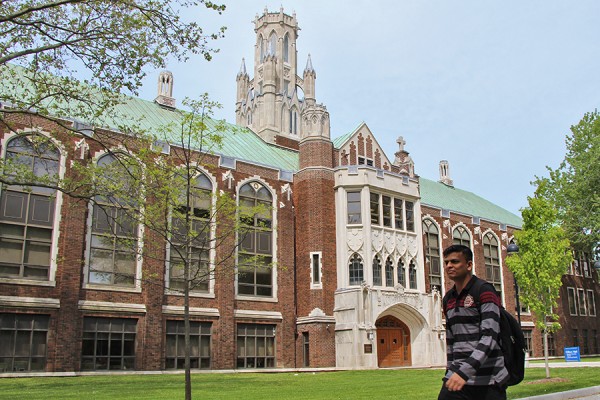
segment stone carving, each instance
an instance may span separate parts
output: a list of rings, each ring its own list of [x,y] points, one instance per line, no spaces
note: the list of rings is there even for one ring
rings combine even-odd
[[[409,237],[408,240],[408,252],[412,257],[416,256],[418,248],[416,240],[414,237]]]
[[[394,236],[389,232],[385,232],[384,235],[384,239],[385,249],[387,250],[388,254],[392,253],[395,247],[395,243]]]
[[[397,238],[397,250],[400,255],[406,254],[405,253],[407,249],[407,240],[406,236],[398,235]]]
[[[383,235],[381,231],[373,230],[372,233],[372,246],[375,251],[378,252],[382,249],[383,243]]]
[[[363,234],[362,230],[358,229],[354,230],[350,230],[348,231],[347,242],[349,249],[354,252],[358,252],[361,248],[363,244]]]

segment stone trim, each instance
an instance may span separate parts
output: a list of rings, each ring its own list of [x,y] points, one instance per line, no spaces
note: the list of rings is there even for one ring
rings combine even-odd
[[[58,309],[60,308],[60,299],[46,298],[25,297],[13,296],[0,296],[0,306],[11,307],[43,308]]]
[[[119,303],[98,301],[80,300],[78,303],[79,310],[86,311],[99,311],[116,312],[139,313],[146,313],[146,304],[124,303]]]
[[[215,317],[219,318],[220,316],[219,310],[215,308],[210,308],[190,307],[189,312],[190,316]],[[184,306],[163,305],[162,310],[163,314],[174,315],[184,315]]]
[[[279,312],[266,311],[250,310],[234,310],[234,317],[238,319],[260,319],[277,320],[279,321],[283,320],[282,314]]]

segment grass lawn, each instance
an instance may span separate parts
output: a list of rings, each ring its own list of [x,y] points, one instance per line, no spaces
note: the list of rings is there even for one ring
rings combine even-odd
[[[441,385],[442,370],[371,370],[363,371],[304,373],[210,373],[193,375],[193,398],[198,399],[247,399],[385,399],[420,400],[435,399]],[[22,378],[0,378],[0,399],[23,399],[27,400],[50,399],[68,400],[73,399],[98,400],[103,399],[172,399],[183,398],[183,375],[127,375],[48,378],[44,377]],[[531,384],[527,383],[545,377],[544,369],[536,368],[526,370],[525,382],[508,389],[509,399],[597,385],[600,368],[556,368],[551,370],[551,378],[564,378],[566,382]]]

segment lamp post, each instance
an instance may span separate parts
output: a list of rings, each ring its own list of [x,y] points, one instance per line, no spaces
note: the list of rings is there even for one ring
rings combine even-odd
[[[519,325],[520,327],[521,325],[521,311],[519,295],[519,289],[516,277],[514,277],[514,282],[516,301],[517,313],[517,317]],[[509,256],[513,254],[518,254],[519,250],[519,247],[514,243],[510,243],[507,248],[507,255]]]

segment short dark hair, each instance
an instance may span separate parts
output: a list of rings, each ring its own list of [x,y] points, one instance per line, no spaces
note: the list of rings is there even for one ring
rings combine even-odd
[[[443,256],[445,257],[452,253],[462,253],[464,256],[467,262],[472,261],[473,259],[473,254],[472,250],[468,247],[463,245],[452,245],[448,247],[443,251]]]

